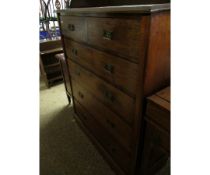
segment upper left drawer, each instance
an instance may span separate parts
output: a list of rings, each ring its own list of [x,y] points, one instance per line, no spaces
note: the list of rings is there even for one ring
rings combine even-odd
[[[61,25],[62,34],[74,40],[79,41],[86,41],[86,19],[82,17],[65,16],[62,16],[60,17]]]

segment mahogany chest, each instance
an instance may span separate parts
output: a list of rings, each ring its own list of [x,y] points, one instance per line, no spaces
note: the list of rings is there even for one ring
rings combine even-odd
[[[142,132],[144,104],[143,102],[145,97],[168,85],[170,80],[170,4],[157,4],[155,5],[139,5],[107,7],[72,8],[58,11],[59,22],[60,26],[64,51],[70,74],[70,81],[73,98],[73,105],[75,113],[75,118],[91,139],[99,149],[104,157],[115,171],[118,174],[131,175],[135,174],[137,166],[137,157],[142,141]]]

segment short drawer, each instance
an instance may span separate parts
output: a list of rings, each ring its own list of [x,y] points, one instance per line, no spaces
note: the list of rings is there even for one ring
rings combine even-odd
[[[129,172],[129,170],[131,166],[131,154],[121,147],[109,133],[106,132],[106,131],[101,124],[96,121],[80,103],[76,100],[74,100],[74,102],[76,113],[77,114],[79,118],[95,138],[100,142],[103,147],[109,154],[113,159],[125,172]]]
[[[84,17],[80,17],[66,16],[61,16],[61,27],[62,33],[63,35],[75,40],[80,41],[86,41],[86,21]]]
[[[124,122],[114,113],[108,108],[101,103],[90,93],[86,89],[79,85],[76,81],[72,80],[73,91],[73,95],[81,105],[83,105],[94,118],[105,128],[106,128],[108,133],[109,133],[129,151],[130,151],[131,147],[131,137],[130,137],[132,132],[131,128]]]
[[[90,92],[95,95],[96,98],[108,107],[117,113],[125,120],[130,123],[134,122],[133,121],[134,114],[135,100],[113,86],[107,83],[92,73],[86,70],[77,64],[72,61],[68,60],[68,62],[70,70],[70,74],[72,78],[73,79],[80,83],[80,85],[87,89]]]
[[[144,25],[146,25],[141,22],[141,18],[137,18],[87,18],[87,40],[89,44],[117,53],[119,55],[127,57],[127,59],[131,60],[135,62],[138,62],[139,57],[143,56],[144,46],[145,45],[144,40]]]
[[[165,129],[170,132],[170,111],[167,110],[161,107],[157,104],[151,101],[148,101],[147,104],[146,117],[150,120],[152,120],[157,123],[157,124]],[[165,102],[164,100],[163,102]]]
[[[132,96],[135,96],[136,90],[137,85],[138,65],[120,58],[92,48],[87,46],[85,46],[71,40],[64,38],[65,43],[67,56],[76,62],[85,67],[91,71],[105,79],[111,83],[115,85],[120,89],[124,91]]]

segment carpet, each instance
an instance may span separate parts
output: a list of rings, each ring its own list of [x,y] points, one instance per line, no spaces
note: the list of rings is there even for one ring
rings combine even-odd
[[[114,173],[97,150],[89,139],[78,126],[73,117],[73,110],[72,106],[68,105],[68,101],[65,92],[64,85],[63,83],[52,87],[48,89],[42,80],[40,83],[40,175],[114,175]]]

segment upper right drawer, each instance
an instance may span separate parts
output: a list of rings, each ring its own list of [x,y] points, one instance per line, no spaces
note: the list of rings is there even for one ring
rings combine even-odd
[[[138,62],[139,57],[143,56],[144,39],[144,35],[142,27],[144,28],[143,24],[141,22],[141,18],[107,18],[93,18],[89,17],[91,18],[87,18],[87,40],[90,45],[94,45],[103,49],[114,52],[117,54],[135,62]]]

